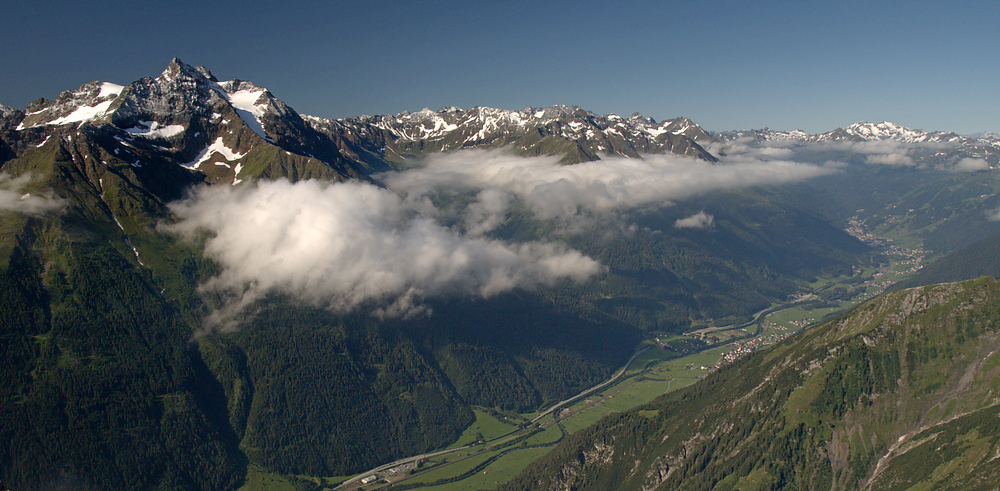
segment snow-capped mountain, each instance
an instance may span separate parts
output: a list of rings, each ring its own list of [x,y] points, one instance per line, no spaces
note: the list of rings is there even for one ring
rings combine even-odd
[[[853,124],[843,129],[839,128],[830,132],[816,135],[815,141],[834,140],[868,141],[891,140],[904,143],[919,143],[934,142],[938,143],[949,142],[958,142],[963,138],[953,132],[929,131],[911,129],[891,122],[871,123],[863,121]]]
[[[698,144],[711,141],[711,136],[686,117],[660,122],[636,114],[626,119],[613,114],[600,116],[577,107],[559,106],[513,111],[482,107],[465,110],[454,108],[405,112],[392,116],[365,116],[336,120],[301,115],[262,87],[243,80],[219,81],[206,67],[195,67],[174,59],[158,77],[141,79],[125,86],[96,81],[62,93],[55,100],[37,99],[23,111],[4,109],[0,128],[7,155],[21,155],[54,140],[83,136],[101,149],[95,154],[103,162],[120,162],[138,169],[152,164],[179,165],[211,181],[237,183],[249,178],[286,176],[293,179],[321,175],[343,178],[364,178],[374,172],[388,170],[409,157],[462,148],[507,148],[524,155],[562,155],[565,163],[593,160],[610,155],[637,157],[647,153],[671,153],[711,160],[716,159]]]
[[[522,110],[507,110],[485,107],[477,107],[467,110],[451,107],[435,111],[424,109],[415,113],[403,112],[396,115],[364,116],[335,120],[312,117],[305,118],[316,130],[328,134],[331,138],[360,143],[378,143],[373,151],[382,153],[390,160],[431,151],[444,151],[465,148],[488,148],[509,147],[522,154],[533,155],[548,153],[563,154],[566,163],[594,160],[610,155],[637,157],[645,153],[669,153],[716,160],[698,144],[711,141],[711,137],[699,126],[684,117],[657,123],[653,119],[635,115],[627,119],[613,114],[601,116],[574,106],[553,106],[546,108],[526,108]],[[351,149],[341,148],[349,155]]]
[[[872,123],[861,121],[846,127],[812,135],[801,130],[783,131],[767,128],[755,130],[741,130],[716,133],[710,135],[720,142],[737,142],[751,145],[833,143],[841,146],[829,147],[834,150],[841,149],[859,150],[866,154],[886,153],[892,150],[889,146],[910,145],[905,149],[900,149],[907,158],[897,161],[909,165],[926,165],[949,168],[961,163],[963,159],[981,159],[991,166],[1000,165],[1000,139],[987,134],[965,137],[952,132],[913,129],[890,122]]]
[[[767,128],[755,130],[740,130],[717,133],[712,136],[720,140],[727,141],[738,140],[762,142],[767,141],[795,140],[805,142],[834,141],[868,141],[891,140],[902,143],[925,143],[930,142],[941,143],[950,142],[957,143],[963,141],[963,137],[952,132],[928,131],[910,128],[890,122],[872,123],[861,121],[844,128],[839,128],[824,133],[810,134],[802,130],[784,131]]]

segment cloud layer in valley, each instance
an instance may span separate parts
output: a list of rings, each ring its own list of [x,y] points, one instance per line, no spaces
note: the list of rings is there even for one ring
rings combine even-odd
[[[223,266],[222,273],[203,284],[202,289],[232,292],[239,299],[214,320],[223,320],[271,291],[284,292],[310,303],[344,313],[365,305],[386,316],[415,314],[423,309],[421,299],[433,296],[489,296],[520,287],[527,288],[554,283],[562,279],[582,281],[603,270],[594,260],[560,244],[532,243],[513,245],[494,240],[460,235],[429,218],[434,208],[425,200],[406,201],[391,191],[366,183],[280,182],[260,182],[255,186],[203,186],[188,198],[170,206],[180,221],[166,229],[190,237],[209,230],[205,253]]]
[[[26,175],[14,178],[4,173],[0,173],[0,211],[6,211],[32,215],[37,215],[58,210],[65,206],[65,200],[46,195],[42,196],[25,193],[21,190],[30,182],[30,176]]]
[[[516,199],[528,206],[538,218],[570,221],[589,214],[649,206],[659,206],[707,192],[759,185],[791,183],[829,174],[837,170],[828,166],[805,164],[779,159],[764,159],[748,155],[740,155],[715,163],[675,156],[653,155],[642,159],[612,158],[569,165],[558,164],[559,156],[522,158],[499,150],[467,150],[433,155],[423,160],[420,166],[406,171],[383,174],[379,178],[389,188],[411,198],[427,195],[436,190],[462,190],[479,193],[466,216],[468,229],[483,232],[499,222],[509,203]]]
[[[799,162],[823,163],[826,167],[835,166],[835,162],[842,166],[849,162],[877,166],[931,168],[956,172],[973,172],[991,169],[989,162],[983,158],[954,154],[958,142],[901,142],[889,139],[868,141],[805,141],[793,139],[782,139],[757,142],[748,137],[731,141],[719,142],[707,145],[708,150],[717,154],[748,157],[764,160],[779,158]]]
[[[379,175],[386,188],[365,183],[265,182],[243,186],[204,186],[170,207],[179,221],[165,228],[191,238],[208,231],[205,253],[222,265],[222,272],[201,285],[204,290],[225,292],[235,300],[209,321],[228,323],[232,316],[270,292],[286,293],[309,303],[343,313],[361,308],[386,316],[404,316],[424,311],[424,300],[433,297],[489,296],[514,289],[551,285],[562,280],[585,281],[603,270],[601,264],[561,243],[534,242],[511,244],[489,237],[515,203],[530,209],[538,219],[569,223],[630,208],[663,205],[704,192],[757,185],[795,182],[835,172],[834,168],[781,160],[782,152],[767,159],[739,155],[719,165],[689,158],[650,155],[643,159],[614,158],[572,165],[560,165],[557,157],[518,157],[502,151],[472,150],[432,155],[410,170]],[[459,210],[442,209],[431,200],[442,193],[458,193],[464,196]],[[677,222],[678,227],[711,227],[712,216],[701,214]]]

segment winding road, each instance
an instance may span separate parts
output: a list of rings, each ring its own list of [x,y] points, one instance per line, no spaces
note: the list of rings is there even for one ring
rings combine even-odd
[[[456,452],[470,447],[471,445],[463,446],[409,457],[385,464],[362,473],[341,483],[334,489],[340,489],[351,485],[366,477],[379,474],[396,467],[412,464],[420,460]],[[573,396],[553,405],[530,421],[533,424],[565,405],[611,384],[615,382],[623,376],[637,357],[651,347],[647,346],[634,353],[624,366],[608,379],[596,385],[586,389]],[[522,429],[519,428],[511,432],[495,439],[494,441],[508,436]]]

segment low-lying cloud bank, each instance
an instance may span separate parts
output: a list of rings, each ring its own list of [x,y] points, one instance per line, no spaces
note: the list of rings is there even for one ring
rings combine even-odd
[[[603,269],[597,262],[560,244],[534,243],[511,245],[494,240],[464,236],[443,226],[427,216],[434,208],[426,201],[406,201],[393,192],[365,183],[290,182],[282,180],[241,187],[205,186],[198,189],[188,198],[170,206],[180,221],[166,229],[192,238],[202,230],[211,232],[204,252],[223,266],[223,272],[202,285],[203,289],[235,293],[237,300],[228,313],[237,312],[270,291],[287,293],[312,304],[345,313],[364,305],[384,316],[404,316],[422,312],[421,299],[433,296],[490,296],[513,289],[550,285],[564,278],[582,282]]]
[[[432,155],[423,160],[420,167],[401,172],[382,174],[379,178],[389,188],[411,198],[426,195],[436,190],[480,191],[471,208],[479,219],[470,229],[487,230],[491,224],[499,223],[498,214],[504,213],[507,204],[515,198],[529,206],[539,219],[571,220],[586,213],[599,213],[645,206],[658,206],[707,192],[753,186],[796,182],[836,172],[833,167],[742,155],[727,159],[717,164],[683,157],[656,155],[641,159],[613,158],[570,165],[559,165],[559,156],[523,158],[499,150],[468,150]]]
[[[65,200],[49,196],[40,196],[22,192],[22,189],[30,182],[30,176],[26,175],[14,178],[4,173],[0,173],[0,211],[15,212],[30,215],[37,215],[60,210],[65,206]]]
[[[208,322],[225,324],[236,314],[269,292],[285,293],[312,304],[343,313],[361,309],[383,316],[407,316],[425,311],[424,300],[433,297],[486,297],[517,288],[534,288],[563,280],[584,281],[604,270],[600,264],[561,243],[536,242],[513,244],[489,238],[514,204],[529,208],[539,219],[578,224],[598,215],[613,216],[618,210],[661,205],[709,191],[799,181],[836,172],[834,167],[739,155],[718,165],[682,157],[650,156],[643,159],[614,158],[572,165],[560,165],[557,157],[522,158],[505,152],[470,150],[429,156],[416,169],[379,175],[386,188],[364,183],[266,182],[243,186],[202,186],[187,198],[170,206],[179,221],[165,229],[191,238],[208,231],[205,253],[223,266],[222,273],[202,285],[203,290],[224,292],[235,300]],[[704,213],[678,221],[676,227],[711,228],[714,218]],[[444,201],[450,206],[460,202],[458,209],[438,209],[431,201],[443,193],[462,198]]]
[[[984,158],[952,154],[959,147],[957,142],[901,142],[889,139],[870,141],[804,141],[792,139],[785,139],[757,142],[748,137],[736,140],[709,144],[706,148],[713,153],[762,159],[780,158],[800,162],[812,162],[823,161],[825,166],[830,166],[831,157],[836,161],[848,161],[865,164],[898,167],[936,168],[956,172],[975,172],[989,169],[990,165]]]

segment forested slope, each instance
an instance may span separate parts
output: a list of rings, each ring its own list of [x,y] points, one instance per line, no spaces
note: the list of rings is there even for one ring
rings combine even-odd
[[[1000,476],[1000,460],[995,458],[1000,439],[998,427],[989,423],[996,415],[1000,385],[1000,282],[992,277],[964,282],[937,285],[887,293],[842,316],[721,369],[700,382],[631,411],[609,417],[570,438],[502,489],[856,489],[908,489],[916,485],[947,489],[992,489]]]

